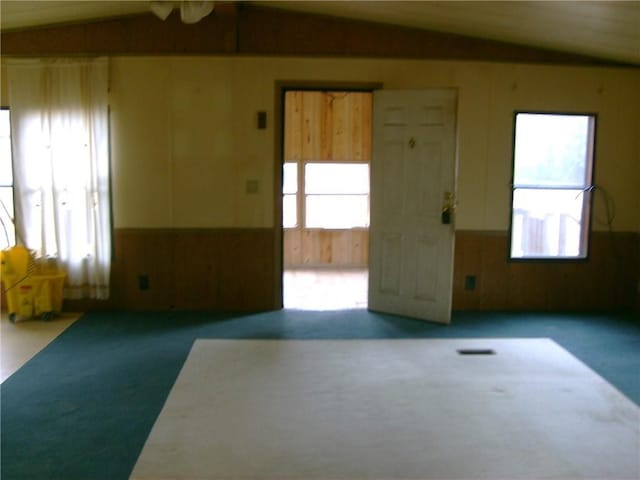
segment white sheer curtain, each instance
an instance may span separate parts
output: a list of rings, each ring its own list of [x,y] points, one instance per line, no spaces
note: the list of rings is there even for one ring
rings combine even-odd
[[[111,234],[108,113],[108,59],[48,59],[44,60],[11,60],[7,62],[8,93],[11,116],[17,234],[27,247],[42,256],[56,257],[67,272],[65,298],[108,298],[111,254]]]

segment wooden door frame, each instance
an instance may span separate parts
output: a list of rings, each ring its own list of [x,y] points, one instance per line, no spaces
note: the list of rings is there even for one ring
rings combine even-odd
[[[284,272],[283,257],[284,244],[283,239],[282,214],[282,167],[284,160],[284,112],[285,92],[292,90],[325,91],[352,91],[371,92],[383,88],[383,84],[379,82],[359,82],[292,80],[276,80],[274,88],[274,132],[273,189],[274,195],[273,238],[274,250],[273,254],[274,276],[274,309],[283,309],[283,276]]]

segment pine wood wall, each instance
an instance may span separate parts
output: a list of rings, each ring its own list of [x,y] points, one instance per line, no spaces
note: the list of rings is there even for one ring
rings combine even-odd
[[[367,92],[344,92],[290,91],[286,93],[285,108],[284,158],[286,162],[299,162],[299,189],[303,181],[303,162],[354,162],[371,163],[371,94]],[[368,262],[368,229],[334,230],[298,228],[284,230],[284,267],[319,266],[366,266]],[[303,196],[298,194],[298,212],[303,211]]]
[[[369,162],[371,158],[371,94],[367,92],[330,92],[308,91],[290,91],[286,93],[285,114],[285,161]]]

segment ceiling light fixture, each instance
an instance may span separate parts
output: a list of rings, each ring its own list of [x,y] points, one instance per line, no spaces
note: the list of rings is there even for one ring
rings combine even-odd
[[[150,8],[153,13],[162,20],[166,20],[174,9],[179,9],[182,22],[189,24],[197,23],[212,12],[214,8],[214,2],[209,0],[195,1],[184,0],[182,1],[160,1],[150,1]]]

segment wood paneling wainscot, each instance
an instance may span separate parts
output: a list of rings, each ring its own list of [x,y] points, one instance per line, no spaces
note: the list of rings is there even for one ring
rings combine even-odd
[[[115,231],[115,259],[112,269],[112,307],[130,310],[209,310],[252,311],[276,309],[281,307],[278,283],[275,278],[274,251],[275,233],[273,229],[230,229],[120,229]],[[140,289],[140,276],[147,276],[149,289]]]
[[[121,229],[115,231],[115,261],[112,266],[112,295],[109,301],[65,301],[64,311],[102,309],[155,310],[177,309],[249,311],[281,308],[280,285],[275,276],[274,241],[277,231],[270,229],[223,229],[203,230]],[[637,287],[640,280],[640,236],[636,233],[592,233],[589,259],[585,261],[550,263],[533,263],[511,262],[507,260],[508,234],[504,232],[458,231],[456,237],[453,295],[453,309],[459,311],[493,310],[498,311],[640,311],[640,297]],[[149,290],[139,290],[138,279],[139,275],[148,275]],[[476,277],[475,290],[465,290],[465,279],[469,274]],[[324,246],[324,251],[329,252],[332,248]]]
[[[613,233],[593,232],[590,237],[589,258],[585,260],[548,262],[508,262],[508,251],[509,237],[507,232],[457,231],[456,236],[453,300],[453,310],[562,311],[602,311],[633,310],[638,308],[638,285],[640,281],[640,236],[635,233],[617,232]],[[468,275],[476,277],[475,290],[465,290],[465,280]]]

